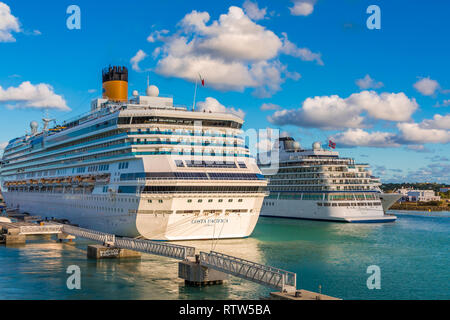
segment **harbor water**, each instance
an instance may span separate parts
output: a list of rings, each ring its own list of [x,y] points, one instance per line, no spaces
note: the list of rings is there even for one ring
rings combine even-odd
[[[198,251],[214,250],[261,263],[296,272],[298,287],[317,292],[320,284],[322,293],[345,299],[450,299],[450,213],[446,212],[420,214],[412,212],[399,212],[397,222],[382,224],[350,224],[284,219],[260,218],[252,237],[246,239],[211,241],[186,241],[179,243],[197,247]],[[211,286],[199,288],[185,286],[183,281],[177,278],[178,264],[176,260],[143,254],[141,260],[90,260],[86,258],[86,248],[89,241],[77,239],[75,244],[58,243],[54,240],[35,239],[22,246],[0,246],[0,299],[257,299],[268,296],[271,289],[232,277],[225,285]],[[68,276],[66,269],[72,265],[78,265],[81,271],[81,289],[68,290],[66,283]],[[367,268],[372,265],[379,266],[381,273],[381,289],[371,289],[367,288]]]

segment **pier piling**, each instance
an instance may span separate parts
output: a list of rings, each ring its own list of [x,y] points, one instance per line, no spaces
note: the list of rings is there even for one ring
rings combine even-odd
[[[100,245],[89,245],[87,249],[87,257],[91,259],[100,259],[123,258],[141,258],[141,253],[136,251],[125,249],[115,247],[111,247]]]
[[[192,257],[185,260],[179,262],[178,267],[178,277],[185,280],[185,284],[189,285],[198,286],[218,284],[223,284],[224,281],[228,280],[228,274],[201,265],[197,254],[194,260]]]

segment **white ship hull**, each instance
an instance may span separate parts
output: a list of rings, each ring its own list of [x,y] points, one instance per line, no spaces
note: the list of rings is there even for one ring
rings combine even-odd
[[[244,197],[242,202],[238,202],[238,196],[226,197],[233,200],[233,205],[224,204],[220,213],[207,213],[207,211],[216,209],[217,205],[205,203],[207,199],[197,208],[201,213],[180,214],[175,211],[186,210],[186,197],[173,198],[164,200],[163,208],[158,208],[158,204],[149,204],[145,197],[115,196],[82,195],[46,194],[27,192],[4,192],[5,202],[9,208],[17,208],[19,212],[40,216],[44,218],[68,219],[71,223],[87,228],[128,237],[141,237],[153,240],[181,240],[239,238],[248,237],[253,231],[257,222],[263,197]],[[238,213],[232,212],[226,213],[228,208],[235,210],[239,208],[253,208],[249,210],[245,209]],[[189,197],[196,203],[200,197]],[[160,211],[173,212],[168,214]]]
[[[268,217],[290,218],[301,219],[316,220],[361,223],[369,223],[392,222],[396,220],[396,216],[385,216],[381,205],[364,207],[358,206],[348,206],[344,207],[336,206],[317,206],[318,201],[310,200],[296,200],[274,199],[266,199],[263,204],[260,215]]]

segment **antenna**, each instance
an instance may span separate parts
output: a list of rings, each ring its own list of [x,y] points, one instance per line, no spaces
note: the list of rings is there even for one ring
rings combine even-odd
[[[196,96],[198,81],[197,77],[196,79],[195,86],[194,95],[193,104],[192,111],[196,110],[195,109]]]
[[[45,109],[44,116],[43,120],[42,118],[43,124],[43,132],[48,131],[48,125],[51,121],[55,121],[55,119],[53,119],[49,118],[48,111],[48,109]]]

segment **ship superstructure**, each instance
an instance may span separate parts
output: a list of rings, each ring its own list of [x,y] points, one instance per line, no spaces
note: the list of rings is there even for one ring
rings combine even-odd
[[[267,216],[350,222],[385,222],[394,221],[397,217],[390,215],[385,215],[380,197],[380,178],[373,177],[368,164],[359,164],[350,158],[341,158],[337,151],[323,148],[319,142],[314,143],[312,149],[302,149],[299,143],[290,137],[281,137],[275,146],[278,155],[277,163],[263,164],[259,165],[263,173],[269,180],[269,190],[270,194],[264,201],[261,216]],[[271,157],[266,154],[264,158],[268,159]]]
[[[39,131],[35,122],[31,124],[31,134],[11,140],[4,151],[0,173],[1,189],[7,205],[20,211],[49,218],[64,218],[80,226],[124,236],[164,240],[178,240],[246,237],[252,233],[258,219],[263,199],[266,195],[267,180],[262,176],[241,135],[242,119],[234,115],[225,113],[195,112],[173,105],[173,98],[159,96],[159,89],[155,86],[147,86],[146,95],[140,95],[135,91],[132,98],[128,100],[128,70],[124,67],[109,67],[103,71],[103,98],[92,100],[90,112],[59,125],[49,126],[50,119],[44,119],[44,129]]]

